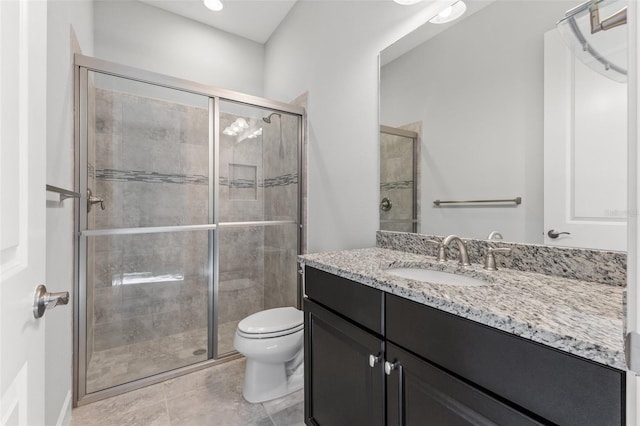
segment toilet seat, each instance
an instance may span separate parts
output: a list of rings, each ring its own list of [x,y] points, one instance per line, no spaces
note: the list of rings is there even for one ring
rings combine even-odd
[[[278,337],[283,336],[297,332],[303,329],[303,313],[292,307],[286,307],[271,309],[255,313],[242,320],[238,325],[237,334],[243,337],[251,339],[261,339]]]
[[[236,332],[239,336],[249,339],[266,339],[280,337],[295,333],[303,330],[304,326],[303,324],[295,327],[291,329],[285,330],[269,333],[247,333],[242,331],[238,329]]]

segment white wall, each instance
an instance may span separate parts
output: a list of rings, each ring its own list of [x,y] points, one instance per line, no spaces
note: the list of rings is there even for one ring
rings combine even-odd
[[[93,6],[90,0],[56,0],[48,2],[47,33],[48,37],[47,56],[47,171],[47,184],[74,190],[73,67],[71,31],[72,25],[83,53],[91,55],[93,46]],[[73,317],[73,299],[69,305],[57,308],[47,313],[45,317],[46,337],[46,358],[44,383],[45,389],[45,420],[47,425],[68,424],[71,417]],[[74,233],[73,200],[66,200],[63,204],[47,201],[46,256],[46,281],[49,291],[69,291],[73,297]],[[48,193],[48,200],[56,199],[55,195]]]
[[[264,45],[227,33],[149,5],[131,0],[117,1],[97,0],[94,7],[95,31],[95,56],[98,58],[214,86],[259,96],[263,94]]]
[[[309,133],[308,150],[308,252],[371,246],[375,245],[375,232],[378,228],[379,163],[378,100],[378,55],[380,51],[433,15],[434,5],[404,7],[389,1],[303,1],[297,3],[282,24],[266,44],[265,73],[265,97],[289,101],[305,91],[309,92],[308,103]]]
[[[543,243],[543,33],[551,29],[571,4],[567,2],[525,2],[497,1],[385,66],[381,72],[381,116],[383,125],[397,126],[418,121],[423,123],[421,162],[421,232],[441,234],[457,234],[484,239],[493,230],[499,230],[507,240]],[[522,206],[444,208],[433,207],[432,200],[459,200],[512,198],[522,196]]]

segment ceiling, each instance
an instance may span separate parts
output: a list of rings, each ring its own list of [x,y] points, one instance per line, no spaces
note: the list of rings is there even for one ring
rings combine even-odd
[[[221,30],[264,44],[287,15],[297,0],[221,0],[224,6],[222,10],[215,13],[204,6],[203,0],[139,0],[142,2],[191,19]]]

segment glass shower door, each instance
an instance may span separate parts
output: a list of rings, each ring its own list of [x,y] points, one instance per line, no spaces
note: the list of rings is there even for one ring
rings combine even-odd
[[[81,204],[80,213],[81,278],[85,304],[81,314],[81,332],[84,336],[85,393],[91,393],[203,361],[211,357],[209,312],[212,262],[210,247],[215,227],[211,219],[211,161],[209,129],[209,97],[203,96],[85,70],[86,95],[82,99],[86,112],[86,145],[81,144],[81,190],[87,194],[87,204]]]
[[[299,216],[298,195],[300,116],[239,103],[220,101],[219,142],[218,241],[219,275],[215,313],[218,330],[218,356],[233,351],[233,338],[238,322],[250,314],[266,309],[285,306],[296,306],[298,281],[296,263],[298,250]]]
[[[298,305],[298,279],[296,259],[300,245],[299,171],[301,160],[303,110],[297,107],[222,90],[83,57],[76,57],[79,93],[76,117],[78,122],[77,187],[83,196],[77,206],[78,256],[75,331],[75,402],[90,402],[171,378],[234,357],[233,339],[238,322],[254,312],[275,307]]]

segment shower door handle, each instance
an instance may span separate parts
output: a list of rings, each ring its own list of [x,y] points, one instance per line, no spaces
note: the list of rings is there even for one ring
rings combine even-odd
[[[104,199],[99,197],[93,196],[92,193],[91,189],[87,189],[87,212],[90,212],[93,204],[100,204],[101,210],[105,210]]]

